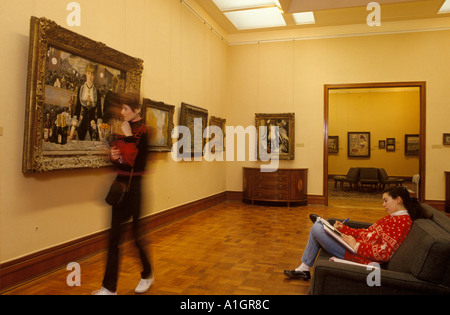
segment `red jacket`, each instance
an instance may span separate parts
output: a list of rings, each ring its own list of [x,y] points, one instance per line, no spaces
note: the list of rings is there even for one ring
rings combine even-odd
[[[117,147],[120,151],[120,159],[116,160],[111,159],[118,169],[119,174],[123,174],[127,175],[134,166],[135,170],[134,174],[138,175],[143,173],[145,169],[147,146],[147,140],[148,128],[142,120],[135,122],[130,122],[131,130],[132,128],[133,135],[129,137],[122,137],[115,141],[114,140],[113,146]]]
[[[352,236],[357,240],[356,249],[356,254],[351,253],[348,251],[345,252],[345,259],[365,264],[372,262],[376,262],[381,263],[389,261],[394,253],[403,241],[411,228],[412,222],[410,216],[406,214],[407,215],[389,215],[381,219],[367,229],[354,229],[344,225],[340,230],[340,233]]]

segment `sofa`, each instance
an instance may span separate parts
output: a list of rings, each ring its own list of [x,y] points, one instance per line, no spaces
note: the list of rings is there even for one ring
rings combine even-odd
[[[390,261],[381,265],[381,268],[375,271],[369,267],[353,265],[329,260],[331,256],[325,250],[321,249],[313,269],[309,292],[312,295],[347,294],[387,295],[398,294],[408,295],[419,294],[450,294],[450,218],[441,212],[426,204],[422,204],[426,212],[426,218],[414,221],[410,231],[404,241],[393,255]],[[355,228],[367,228],[371,224],[363,222],[347,221],[348,225]],[[368,278],[373,281],[377,276],[379,280],[379,285],[368,285]],[[334,224],[335,219],[329,219],[330,223]]]

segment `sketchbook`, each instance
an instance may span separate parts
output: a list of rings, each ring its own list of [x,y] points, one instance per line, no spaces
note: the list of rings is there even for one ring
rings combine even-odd
[[[335,239],[349,251],[354,254],[356,253],[354,249],[346,242],[342,239],[342,234],[336,229],[326,220],[322,218],[318,217],[317,220],[321,220],[320,221],[323,225],[326,232]]]
[[[367,264],[363,264],[347,260],[341,259],[338,258],[333,256],[328,260],[335,262],[347,264],[364,267],[365,268],[380,269],[379,265],[377,266],[372,264],[372,265]]]

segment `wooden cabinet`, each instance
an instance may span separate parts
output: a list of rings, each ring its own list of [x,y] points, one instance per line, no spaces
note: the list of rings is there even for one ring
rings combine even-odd
[[[450,212],[450,171],[446,171],[445,173],[446,181],[446,191],[445,208],[445,212]]]
[[[303,205],[307,205],[307,173],[308,169],[279,169],[274,172],[261,172],[260,168],[243,168],[243,200],[249,202],[254,203],[254,201],[287,202],[288,206],[292,203],[298,203]]]

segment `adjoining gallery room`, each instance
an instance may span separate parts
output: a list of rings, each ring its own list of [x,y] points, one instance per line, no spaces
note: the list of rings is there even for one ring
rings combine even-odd
[[[116,1],[94,0],[24,0],[0,2],[3,46],[0,61],[3,70],[0,115],[0,295],[137,295],[174,297],[160,300],[172,310],[223,309],[279,309],[280,298],[313,295],[371,295],[450,294],[450,231],[450,0],[311,1],[293,0],[148,0]],[[216,304],[201,304],[206,295]],[[235,304],[225,303],[229,295]]]

